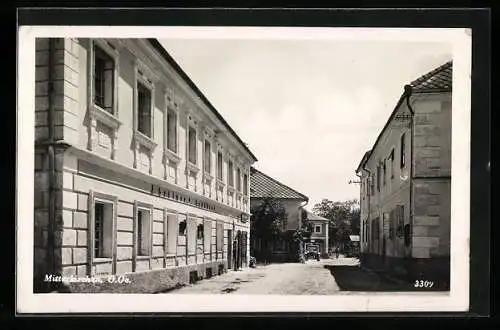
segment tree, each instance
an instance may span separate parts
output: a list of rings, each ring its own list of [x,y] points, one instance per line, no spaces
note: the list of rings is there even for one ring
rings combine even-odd
[[[360,212],[358,199],[354,199],[343,201],[338,201],[334,202],[324,198],[320,203],[316,204],[313,208],[313,212],[318,215],[329,219],[329,237],[331,237],[331,243],[343,244],[349,241],[349,235],[355,234],[359,234]]]
[[[269,243],[280,236],[283,225],[287,218],[287,213],[285,208],[279,199],[270,196],[263,199],[261,203],[251,207],[251,235],[257,239],[261,239],[263,246],[263,250],[267,252]]]

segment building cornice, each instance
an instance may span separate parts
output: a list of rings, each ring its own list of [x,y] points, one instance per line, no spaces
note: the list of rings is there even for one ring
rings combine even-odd
[[[113,171],[123,175],[123,177],[131,177],[139,179],[146,183],[160,187],[163,189],[189,196],[203,202],[212,204],[234,216],[240,216],[242,213],[250,216],[250,213],[219,202],[201,194],[164,180],[112,160],[108,159],[89,151],[75,147],[69,144],[65,144],[67,151],[73,154],[80,159],[96,165],[105,169]],[[138,189],[142,191],[142,189],[136,188],[133,189]],[[144,193],[148,193],[146,190]],[[175,201],[181,203],[183,202]]]

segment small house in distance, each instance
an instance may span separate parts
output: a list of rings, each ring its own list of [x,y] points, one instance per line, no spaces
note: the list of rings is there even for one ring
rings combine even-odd
[[[251,166],[250,173],[251,181],[250,192],[250,204],[251,210],[254,210],[264,203],[270,198],[277,204],[281,205],[284,209],[286,213],[286,219],[282,223],[279,235],[275,236],[271,242],[256,234],[255,228],[260,219],[252,215],[251,230],[251,253],[256,257],[257,261],[278,262],[297,261],[298,256],[297,252],[299,248],[298,244],[293,241],[293,235],[297,228],[301,228],[303,207],[308,202],[309,198],[293,189],[276,180]]]
[[[329,221],[328,219],[315,214],[310,211],[306,210],[305,211],[307,214],[307,219],[311,224],[311,228],[312,232],[308,243],[318,246],[318,252],[324,257],[328,257],[328,252],[329,240],[328,231]]]

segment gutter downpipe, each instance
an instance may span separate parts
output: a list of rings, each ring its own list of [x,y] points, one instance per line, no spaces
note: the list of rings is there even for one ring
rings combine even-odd
[[[412,95],[412,85],[405,85],[404,89],[406,104],[411,115],[410,120],[410,171],[409,175],[410,183],[409,181],[410,187],[409,195],[410,199],[409,201],[410,205],[410,231],[409,235],[410,243],[410,258],[412,257],[412,253],[411,249],[413,242],[412,236],[414,219],[413,185],[413,181],[414,147],[414,117],[415,113],[413,109],[410,104],[410,98]]]
[[[359,246],[360,244],[360,251],[359,251],[361,254],[361,248],[363,241],[363,236],[366,229],[365,226],[363,226],[364,219],[361,219],[361,209],[362,191],[362,184],[360,184],[360,201],[359,199],[360,207],[360,241]],[[355,174],[359,179],[361,183],[362,181],[362,175],[357,171],[356,170]],[[363,229],[362,232],[361,234],[361,229]],[[363,235],[361,235],[362,233]]]
[[[55,165],[56,161],[54,141],[54,133],[55,129],[54,124],[54,113],[55,109],[54,98],[53,72],[54,68],[55,38],[49,38],[48,89],[48,121],[49,125],[48,130],[48,140],[47,149],[49,160],[49,199],[48,220],[47,243],[47,248],[48,268],[52,274],[56,274],[55,257],[55,242],[56,220],[55,185],[56,176]]]
[[[369,169],[364,166],[363,165],[363,169],[368,172],[369,178],[369,193],[367,194],[368,200],[368,212],[367,223],[367,227],[369,226],[371,230],[371,225],[369,224],[371,221],[371,198],[372,190],[371,186],[373,182],[373,177],[372,179],[373,173]],[[371,233],[367,233],[367,237],[369,237],[370,238],[368,244],[368,252],[371,253],[371,247],[373,239],[373,237],[371,237]]]

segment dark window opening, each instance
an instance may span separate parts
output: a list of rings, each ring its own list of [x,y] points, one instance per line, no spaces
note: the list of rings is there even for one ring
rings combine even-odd
[[[219,150],[217,157],[217,178],[222,181],[223,177],[223,170],[222,165],[223,167],[223,157],[221,152]]]
[[[114,74],[115,64],[113,58],[110,56],[103,50],[96,45],[94,48],[94,102],[96,105],[110,113],[113,113],[113,104]]]
[[[186,234],[186,222],[187,221],[183,220],[179,222],[179,236],[185,236]]]
[[[171,151],[175,153],[177,153],[177,116],[176,112],[170,109],[168,109],[167,114],[167,148]]]
[[[197,239],[203,239],[204,237],[204,226],[203,224],[199,224],[197,227]]]
[[[230,159],[228,163],[228,185],[231,187],[235,186],[234,185],[234,176],[233,163]]]
[[[205,140],[204,147],[204,155],[205,153],[204,162],[204,170],[206,173],[210,173],[211,171],[211,145],[209,141],[207,140]]]
[[[197,159],[196,154],[196,132],[195,128],[191,127],[189,127],[188,138],[188,143],[189,147],[188,148],[189,150],[188,155],[188,159],[192,164],[196,164]]]
[[[406,154],[405,139],[405,135],[404,133],[401,137],[400,146],[401,147],[400,154],[400,167],[402,168],[405,166],[406,162]]]
[[[151,105],[151,91],[141,83],[137,83],[138,95],[138,131],[142,133],[148,137],[152,137],[151,124],[151,117],[152,119],[151,112],[152,112]]]

